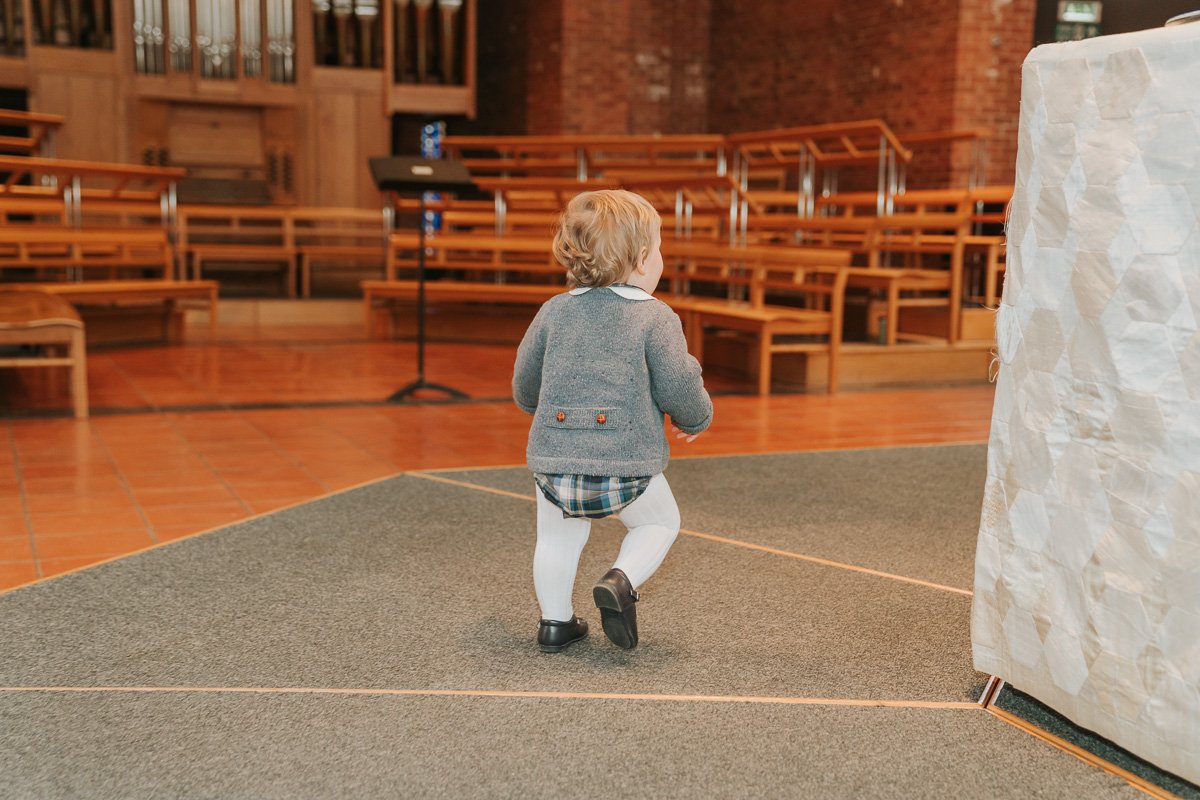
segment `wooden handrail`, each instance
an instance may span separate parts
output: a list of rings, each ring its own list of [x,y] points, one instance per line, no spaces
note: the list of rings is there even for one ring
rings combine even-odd
[[[162,230],[153,228],[109,230],[74,229],[57,226],[28,226],[13,225],[0,227],[0,244],[12,244],[101,243],[157,244],[166,242],[166,236]]]
[[[778,143],[791,145],[804,140],[818,163],[872,163],[878,159],[878,151],[862,151],[857,154],[848,154],[844,151],[836,153],[821,148],[817,143],[820,139],[835,138],[845,147],[844,137],[873,134],[884,138],[900,160],[906,163],[911,160],[912,153],[882,119],[872,119],[841,123],[831,123],[749,132],[729,135],[727,139],[731,147],[741,149],[751,146]]]
[[[0,125],[27,126],[30,130],[29,136],[0,136],[0,151],[28,156],[33,156],[51,134],[64,124],[65,118],[59,115],[6,109],[0,109]]]
[[[573,150],[580,146],[603,147],[615,147],[624,146],[632,149],[653,148],[659,150],[704,147],[721,147],[724,143],[725,137],[715,134],[652,135],[633,135],[603,134],[599,135],[567,134],[563,135],[529,136],[447,136],[442,139],[442,146],[456,150],[477,149],[561,148]]]
[[[486,177],[482,176],[474,179],[477,186],[483,190],[492,192],[505,191],[565,191],[580,192],[592,189],[616,188],[618,184],[614,180],[599,178],[591,178],[583,181],[570,178],[540,177]]]
[[[60,127],[65,121],[65,117],[55,114],[7,109],[0,109],[0,123],[10,123],[16,125],[42,125],[52,127]]]
[[[470,234],[439,233],[425,237],[425,245],[430,248],[468,250],[500,250],[520,252],[545,253],[550,258],[551,240],[547,238],[513,236],[495,237]],[[415,231],[400,231],[390,235],[390,247],[416,248],[420,240],[420,233]]]
[[[738,262],[755,262],[813,267],[825,267],[836,268],[850,264],[851,252],[844,249],[795,246],[768,246],[762,245],[734,246],[705,242],[675,240],[662,242],[663,258],[722,257]]]
[[[164,186],[186,176],[186,171],[179,168],[85,161],[52,158],[0,156],[0,172],[12,173],[17,172],[23,175],[50,175],[61,178],[86,177],[105,177],[156,183]]]

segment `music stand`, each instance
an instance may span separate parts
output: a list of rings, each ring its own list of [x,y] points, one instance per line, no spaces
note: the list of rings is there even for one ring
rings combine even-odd
[[[425,191],[460,191],[476,187],[465,165],[460,162],[448,159],[428,159],[413,156],[371,157],[369,164],[375,183],[382,191],[399,192],[416,192],[419,198],[418,296],[417,305],[417,379],[389,395],[388,402],[403,402],[418,390],[427,389],[443,392],[455,399],[469,399],[467,394],[451,387],[426,381],[424,369],[425,329]]]

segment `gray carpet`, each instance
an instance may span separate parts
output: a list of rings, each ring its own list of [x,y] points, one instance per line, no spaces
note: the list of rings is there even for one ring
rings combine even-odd
[[[531,503],[410,477],[401,477],[0,597],[0,685],[145,685],[481,688],[658,693],[721,693],[972,701],[985,678],[970,667],[967,597],[684,537],[644,592],[639,609],[643,642],[635,652],[615,650],[600,634],[554,659],[530,647],[539,616],[529,577],[535,507]],[[613,521],[596,526],[579,575],[599,577],[611,564],[625,529]],[[587,611],[590,580],[578,581],[576,610]]]
[[[706,705],[596,700],[562,701],[523,699],[193,695],[189,696],[0,696],[0,722],[4,727],[0,769],[11,798],[87,797],[290,798],[331,797],[561,798],[566,797],[692,798],[702,797],[893,798],[1144,798],[1122,781],[1088,766],[979,711]]]
[[[1137,757],[1103,737],[1080,727],[1032,697],[1005,685],[995,698],[995,706],[1033,723],[1039,728],[1094,754],[1186,800],[1200,800],[1200,788]]]
[[[984,679],[969,665],[969,597],[682,536],[639,604],[643,644],[627,653],[603,639],[586,587],[610,565],[624,529],[615,521],[597,524],[581,567],[576,611],[594,620],[593,637],[560,655],[541,654],[532,644],[538,615],[530,584],[534,505],[527,501],[404,476],[0,596],[0,686],[295,687],[562,691],[947,701],[975,700]],[[12,797],[291,797],[396,794],[423,796],[582,796],[604,786],[655,796],[1135,796],[1128,787],[979,711],[590,700],[182,693],[141,695],[0,692],[0,772]],[[982,448],[927,448],[902,451],[679,461],[669,471],[688,527],[966,587],[982,485]],[[528,491],[528,475],[500,471],[460,473],[454,477]],[[545,763],[565,758],[578,778],[564,783]],[[774,493],[759,484],[774,475]]]
[[[973,567],[986,467],[986,446],[966,445],[738,457],[673,459],[666,473],[678,500],[685,528],[743,539],[759,544],[845,562],[969,590],[973,584]],[[446,472],[445,476],[531,495],[532,481],[526,469]]]

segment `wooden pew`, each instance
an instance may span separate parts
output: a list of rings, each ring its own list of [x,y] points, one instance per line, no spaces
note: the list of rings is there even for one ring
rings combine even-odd
[[[32,271],[39,274],[46,270],[68,271],[77,270],[89,278],[88,273],[101,272],[100,277],[114,278],[123,272],[157,272],[163,280],[171,278],[173,267],[173,253],[164,231],[156,229],[110,230],[82,230],[53,226],[14,226],[0,226],[0,273],[13,270]]]
[[[708,242],[664,241],[663,246],[665,272],[658,297],[681,313],[692,349],[702,358],[704,327],[742,331],[755,337],[759,393],[769,394],[772,356],[785,352],[829,351],[829,389],[836,392],[846,270],[850,255],[847,251],[791,247],[732,248]],[[550,239],[441,234],[427,239],[428,268],[463,277],[426,281],[425,290],[429,302],[481,302],[537,306],[566,289],[565,270],[552,259]],[[390,333],[381,323],[381,308],[391,300],[416,300],[420,286],[411,276],[418,239],[415,232],[394,233],[389,244],[388,280],[362,282],[367,336]],[[823,336],[824,342],[784,341],[799,336]],[[710,291],[706,296],[692,291],[703,284]]]
[[[918,338],[924,340],[925,336],[908,336],[898,329],[897,319],[902,307],[946,306],[947,310],[945,340],[952,345],[960,339],[964,264],[970,225],[970,212],[961,211],[897,214],[881,217],[858,215],[804,218],[787,215],[767,215],[750,218],[750,230],[756,241],[775,241],[798,238],[809,245],[845,248],[859,256],[859,266],[847,272],[848,287],[881,291],[885,297],[887,321],[886,343],[893,346],[901,338]],[[945,266],[925,264],[928,256],[943,259]],[[903,264],[893,265],[893,259],[900,256]]]
[[[54,214],[60,216],[64,225],[78,227],[84,224],[86,215],[96,211],[111,213],[158,214],[164,226],[171,223],[174,211],[175,183],[186,175],[183,169],[64,159],[0,155],[0,174],[6,176],[0,186],[0,208],[5,216],[19,212],[20,203],[27,203],[28,214]]]
[[[343,208],[296,208],[288,211],[295,251],[297,256],[302,298],[311,297],[312,274],[314,265],[323,264],[343,267],[349,264],[363,264],[377,267],[380,275],[384,273],[385,255],[384,216],[377,211]]]
[[[551,241],[549,237],[492,236],[454,233],[442,233],[425,239],[427,250],[426,269],[468,273],[473,271],[485,274],[502,284],[509,277],[506,273],[516,273],[518,278],[527,282],[532,275],[541,283],[563,275],[563,268],[555,261],[551,251]],[[419,232],[404,231],[391,234],[387,251],[386,278],[393,281],[401,278],[401,271],[407,271],[406,277],[415,277]]]
[[[552,236],[560,215],[560,211],[546,210],[526,211],[516,210],[498,215],[494,208],[482,209],[468,207],[464,208],[449,204],[441,214],[442,231],[446,233],[463,233],[487,236],[492,235],[544,238]]]
[[[61,298],[39,291],[14,291],[6,287],[0,290],[0,345],[34,346],[39,350],[35,355],[0,356],[0,367],[68,367],[70,371],[70,387],[75,418],[84,420],[88,415],[85,335],[83,322],[74,308]],[[59,355],[47,349],[66,349],[65,355]]]
[[[209,338],[216,339],[219,282],[211,280],[178,281],[174,280],[96,280],[79,282],[24,283],[0,283],[0,291],[39,292],[57,297],[77,307],[84,309],[102,307],[107,309],[138,307],[150,304],[165,305],[172,327],[166,332],[169,339],[178,340],[182,338],[181,306],[185,303],[207,309]]]
[[[431,302],[479,302],[525,305],[539,305],[565,289],[566,272],[553,259],[549,237],[496,236],[458,233],[441,233],[426,239],[426,269],[452,277],[425,281],[426,298]],[[362,281],[367,336],[390,335],[389,327],[382,322],[388,317],[378,313],[393,300],[414,300],[418,297],[417,262],[419,235],[415,230],[392,233],[387,247],[385,281]]]
[[[206,206],[182,206],[179,211],[179,247],[185,262],[185,271],[198,281],[203,277],[205,264],[220,263],[242,265],[275,265],[280,269],[288,297],[296,297],[297,251],[289,208],[279,207]]]
[[[781,353],[828,352],[828,393],[837,392],[844,308],[844,298],[850,253],[844,250],[785,246],[761,247],[737,247],[701,242],[663,242],[664,264],[671,267],[663,272],[670,289],[657,295],[681,314],[692,353],[702,362],[705,327],[744,332],[754,336],[758,394],[767,395],[770,391],[773,356]],[[800,337],[824,337],[824,341],[784,341]],[[707,295],[699,293],[705,286],[711,291]]]

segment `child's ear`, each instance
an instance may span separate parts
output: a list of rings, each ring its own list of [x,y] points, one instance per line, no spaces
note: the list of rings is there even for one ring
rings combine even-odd
[[[648,256],[648,251],[646,248],[642,248],[639,253],[637,262],[634,270],[640,274],[646,274],[646,263]]]

